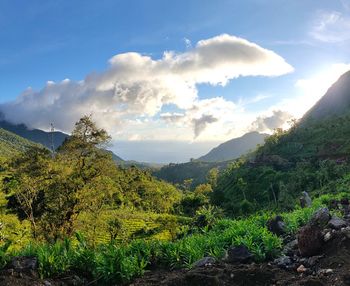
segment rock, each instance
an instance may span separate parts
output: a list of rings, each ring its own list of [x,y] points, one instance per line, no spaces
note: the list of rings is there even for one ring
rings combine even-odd
[[[203,267],[212,265],[216,262],[215,258],[211,257],[205,257],[197,261],[193,264],[193,267]]]
[[[253,258],[253,254],[249,252],[249,250],[243,245],[239,245],[241,246],[234,247],[230,247],[227,252],[227,256],[226,261],[229,263],[247,263],[251,262]]]
[[[342,219],[335,216],[334,216],[329,220],[328,225],[330,228],[338,230],[342,228],[342,227],[346,227],[347,225],[347,223]]]
[[[310,223],[311,225],[321,227],[319,228],[324,228],[328,223],[331,218],[328,208],[320,208],[315,212],[310,221]]]
[[[301,256],[308,257],[313,256],[318,254],[323,244],[323,239],[321,231],[319,227],[312,225],[306,225],[300,229],[297,237],[298,241],[298,246]]]
[[[290,267],[293,263],[292,259],[288,256],[282,256],[274,260],[274,262],[278,267],[286,269],[290,268]]]
[[[26,275],[35,276],[37,275],[38,262],[36,257],[28,256],[19,256],[11,259],[11,261],[7,264],[6,269],[12,270],[19,273],[25,273]]]
[[[285,224],[281,216],[277,216],[271,219],[267,222],[267,227],[269,231],[277,235],[281,235],[285,234],[286,230],[285,229]]]
[[[321,269],[317,272],[319,276],[320,275],[324,275],[327,276],[333,273],[333,269]]]
[[[307,271],[307,268],[302,264],[297,268],[297,272],[299,273],[303,273]]]
[[[350,238],[350,227],[349,226],[341,229],[341,233],[347,237],[349,240]]]
[[[305,201],[307,207],[310,207],[312,205],[312,201],[310,196],[309,195],[305,190],[304,192],[303,190],[302,195]]]
[[[350,213],[350,207],[349,200],[346,198],[342,198],[340,202],[342,206],[344,217],[347,217]]]
[[[321,255],[319,256],[314,256],[310,257],[306,260],[306,264],[308,267],[312,267],[316,265],[316,264],[320,259],[320,258],[324,256]]]
[[[328,242],[332,237],[332,236],[331,232],[327,232],[323,237],[323,241],[326,242]]]
[[[296,238],[295,240],[293,240],[287,243],[284,247],[282,253],[286,255],[290,255],[289,256],[293,255],[295,251],[298,247],[298,242]]]

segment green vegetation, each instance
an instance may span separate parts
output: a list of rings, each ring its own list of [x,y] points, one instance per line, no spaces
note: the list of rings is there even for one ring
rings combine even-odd
[[[185,173],[179,173],[179,183],[175,186],[155,178],[147,171],[132,167],[124,168],[115,164],[110,153],[103,150],[109,140],[108,134],[95,126],[90,117],[83,117],[76,125],[71,135],[54,155],[39,146],[33,146],[2,162],[1,169],[0,224],[0,263],[2,267],[14,255],[33,255],[38,258],[40,276],[47,277],[74,272],[102,285],[127,282],[149,270],[159,267],[171,269],[192,267],[193,263],[205,256],[223,258],[228,247],[243,245],[247,247],[257,262],[271,259],[279,255],[283,240],[267,230],[266,224],[269,219],[277,214],[282,216],[289,233],[293,234],[310,219],[315,210],[328,204],[334,198],[350,197],[350,166],[348,159],[350,127],[344,123],[344,118],[334,118],[315,123],[309,120],[307,124],[294,125],[289,131],[276,130],[275,134],[266,139],[265,145],[258,148],[254,153],[230,163],[227,168],[209,163],[191,162],[185,166],[200,166],[200,173],[195,167],[189,178],[184,180]],[[312,207],[302,209],[298,207],[298,199],[302,191],[308,191],[314,199]],[[195,182],[191,176],[199,175],[201,180]],[[337,135],[332,128],[342,133]]]
[[[5,130],[0,128],[0,158],[6,158],[11,157],[17,154],[26,150],[31,147],[35,146],[36,144],[25,139],[17,135]]]
[[[254,212],[261,209],[281,209],[286,210],[291,208],[297,200],[302,191],[307,191],[315,196],[328,192],[335,193],[342,191],[345,186],[343,182],[347,177],[350,170],[349,158],[350,144],[349,138],[350,132],[350,125],[346,123],[350,117],[336,117],[316,122],[309,119],[307,123],[296,124],[288,131],[276,130],[275,134],[267,138],[265,145],[259,147],[255,152],[255,157],[247,160],[242,158],[233,163],[218,176],[217,185],[213,190],[212,202],[223,208],[228,215],[235,216]]]

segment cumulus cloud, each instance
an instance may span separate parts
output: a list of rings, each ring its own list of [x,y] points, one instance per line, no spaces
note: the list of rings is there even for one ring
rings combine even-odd
[[[315,39],[323,42],[334,43],[350,40],[350,17],[339,12],[335,11],[322,11],[318,13],[318,14],[314,22],[312,27],[311,34]]]
[[[252,130],[262,132],[270,132],[277,128],[280,128],[291,119],[292,119],[292,115],[287,112],[279,110],[275,111],[272,112],[274,113],[270,116],[259,116],[252,124]]]
[[[263,48],[256,44],[234,36],[225,34],[205,40],[199,41],[193,48],[181,53],[165,52],[162,58],[156,59],[135,52],[116,55],[110,59],[108,68],[100,73],[91,73],[79,82],[67,80],[56,82],[49,81],[44,88],[38,91],[30,89],[26,90],[14,101],[0,105],[0,109],[4,114],[7,120],[17,123],[25,123],[31,127],[41,128],[45,129],[51,121],[59,130],[70,131],[75,123],[82,115],[92,113],[96,121],[103,127],[113,134],[117,134],[121,137],[129,132],[130,122],[135,122],[140,119],[148,118],[153,120],[161,111],[164,105],[172,104],[182,111],[184,116],[177,114],[171,116],[163,114],[160,118],[168,122],[182,120],[186,126],[191,126],[196,137],[211,125],[227,120],[229,114],[236,108],[234,103],[218,97],[202,100],[198,96],[197,85],[203,83],[214,85],[226,85],[229,80],[242,76],[279,76],[294,70],[283,58],[272,51]],[[147,120],[142,120],[143,127],[147,126]]]

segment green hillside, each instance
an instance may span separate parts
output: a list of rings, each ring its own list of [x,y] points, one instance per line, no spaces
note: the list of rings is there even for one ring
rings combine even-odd
[[[231,160],[238,158],[249,151],[255,149],[259,143],[260,144],[264,143],[264,139],[269,135],[265,134],[261,134],[257,132],[251,132],[243,135],[243,136],[229,140],[212,149],[210,152],[205,155],[198,158],[198,161],[211,162],[219,162]]]
[[[339,101],[345,106],[346,101],[350,102],[350,77],[348,72],[340,78],[328,91],[324,97],[298,122],[288,131],[278,130],[265,140],[265,144],[257,149],[254,157],[247,160],[242,159],[232,164],[220,174],[212,198],[213,202],[224,209],[230,215],[240,215],[262,209],[273,208],[287,209],[295,204],[304,190],[315,196],[325,193],[337,193],[346,190],[349,184],[350,158],[350,108],[340,108]],[[331,112],[335,109],[336,113]]]
[[[20,152],[22,152],[28,149],[29,147],[34,146],[38,146],[37,144],[23,138],[15,134],[0,128],[0,157],[6,157],[4,158],[10,157]]]

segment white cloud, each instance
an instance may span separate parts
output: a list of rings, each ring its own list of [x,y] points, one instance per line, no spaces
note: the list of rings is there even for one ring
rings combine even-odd
[[[318,13],[311,30],[311,36],[315,39],[323,42],[334,43],[350,40],[350,18],[349,16],[337,11],[322,11]]]
[[[275,129],[280,128],[285,126],[288,121],[292,119],[292,115],[288,112],[279,110],[272,111],[272,115],[268,116],[260,116],[252,123],[252,127],[251,130],[261,132],[271,132]]]
[[[190,127],[197,137],[205,131],[207,138],[226,129],[223,125],[232,122],[238,117],[234,113],[238,111],[237,106],[232,102],[219,97],[201,100],[198,95],[197,85],[203,83],[214,85],[225,85],[229,80],[242,76],[279,76],[294,70],[283,58],[272,51],[263,48],[256,44],[241,38],[225,34],[205,40],[199,41],[195,47],[182,53],[165,52],[162,58],[156,59],[137,53],[130,53],[118,54],[109,60],[109,66],[104,72],[88,74],[84,80],[78,82],[66,80],[56,83],[49,81],[45,87],[38,91],[29,89],[24,92],[14,101],[0,105],[0,109],[8,120],[18,123],[23,122],[32,127],[45,129],[52,121],[59,130],[70,131],[75,123],[82,115],[92,113],[96,121],[111,133],[119,138],[130,139],[150,137],[158,135],[155,130],[159,131],[164,125],[164,120],[158,120],[156,115],[160,113],[164,105],[172,104],[183,111],[181,132],[163,132],[170,136],[184,136],[184,140],[191,137],[184,129]],[[159,117],[166,119],[169,125],[170,116]]]

